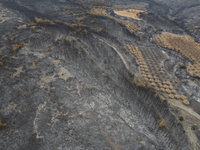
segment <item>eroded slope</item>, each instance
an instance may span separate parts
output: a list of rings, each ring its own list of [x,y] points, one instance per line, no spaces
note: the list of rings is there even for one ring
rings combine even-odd
[[[195,80],[198,84],[199,79],[187,73],[183,66],[187,67],[193,60],[185,60],[183,55],[174,51],[170,47],[159,45],[166,48],[156,47],[154,40],[161,30],[147,19],[150,9],[146,3],[142,3],[138,6],[131,2],[129,6],[118,5],[108,2],[86,2],[52,1],[20,1],[16,2],[3,1],[2,10],[5,15],[5,22],[0,22],[3,29],[8,18],[11,23],[6,32],[1,30],[0,48],[1,64],[0,70],[1,74],[0,79],[0,111],[1,116],[0,125],[1,129],[0,148],[5,149],[73,149],[112,149],[116,150],[123,149],[167,149],[171,150],[184,149],[199,149],[199,136],[198,127],[200,118],[199,113],[198,92],[191,93]],[[137,10],[136,16],[131,18],[115,13],[115,11],[127,11],[131,9]],[[16,17],[9,19],[8,11]],[[185,33],[181,28],[175,26],[179,32]],[[189,77],[186,81],[184,71]],[[200,86],[195,85],[197,92]],[[172,24],[166,25],[168,30]],[[162,22],[159,26],[165,28]],[[182,69],[178,64],[182,63]],[[15,23],[15,18],[19,19]]]

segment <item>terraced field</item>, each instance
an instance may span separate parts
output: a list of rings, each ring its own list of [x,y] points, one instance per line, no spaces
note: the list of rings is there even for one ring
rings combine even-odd
[[[155,35],[154,38],[155,42],[160,46],[179,52],[184,56],[190,59],[193,63],[193,65],[191,65],[187,66],[187,71],[193,76],[195,76],[200,77],[200,44],[195,42],[193,38],[187,35],[179,35],[166,32],[162,32],[162,34],[160,35]]]
[[[107,14],[105,9],[95,9],[97,8],[93,9],[89,12],[92,14],[100,16],[104,16],[109,18],[126,27],[128,31],[132,34],[136,34],[137,31],[141,30],[139,27],[132,22],[127,21],[116,18]]]
[[[139,66],[140,73],[144,80],[148,81],[151,86],[158,92],[162,94],[166,99],[170,98],[171,99],[175,99],[182,100],[184,104],[188,105],[189,103],[186,96],[185,96],[180,84],[178,81],[173,79],[164,68],[164,61],[166,60],[166,56],[160,50],[152,49],[141,47],[139,47],[135,45],[127,45],[128,48],[131,54],[133,54],[137,59]]]

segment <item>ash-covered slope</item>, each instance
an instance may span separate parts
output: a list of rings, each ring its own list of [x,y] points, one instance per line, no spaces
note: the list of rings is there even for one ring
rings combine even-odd
[[[24,0],[16,1],[6,1],[2,0],[0,6],[0,83],[0,150],[22,150],[26,149],[42,150],[65,149],[73,150],[86,149],[105,150],[109,149],[118,150],[139,150],[144,149],[155,150],[199,149],[199,123],[200,119],[199,112],[199,78],[190,75],[185,67],[193,62],[180,53],[156,43],[154,36],[165,30],[178,34],[186,33],[185,28],[180,26],[165,13],[160,11],[168,11],[168,6],[159,2],[149,1],[135,2],[127,1],[116,1],[102,2],[55,0],[31,1]],[[148,75],[157,76],[156,67],[165,73],[156,77],[161,80],[170,81],[177,95],[185,95],[188,101],[168,97],[168,94],[158,89],[149,80],[145,81],[141,68],[141,62],[146,63]],[[136,10],[138,18],[132,18],[116,15],[114,11],[123,11],[128,9]],[[159,54],[159,61],[154,62],[153,54]],[[141,54],[139,58],[133,53],[134,48]]]

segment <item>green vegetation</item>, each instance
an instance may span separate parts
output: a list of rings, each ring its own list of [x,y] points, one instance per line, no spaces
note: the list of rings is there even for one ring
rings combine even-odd
[[[179,119],[181,121],[185,120],[184,119],[183,116],[180,116]]]

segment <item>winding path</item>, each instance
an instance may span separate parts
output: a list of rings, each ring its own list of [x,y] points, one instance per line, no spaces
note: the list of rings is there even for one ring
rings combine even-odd
[[[130,68],[126,61],[122,55],[114,46],[110,44],[106,41],[96,35],[93,34],[93,37],[96,38],[105,43],[109,46],[114,49],[121,59],[125,66],[128,71],[132,74],[133,74],[133,73]]]

